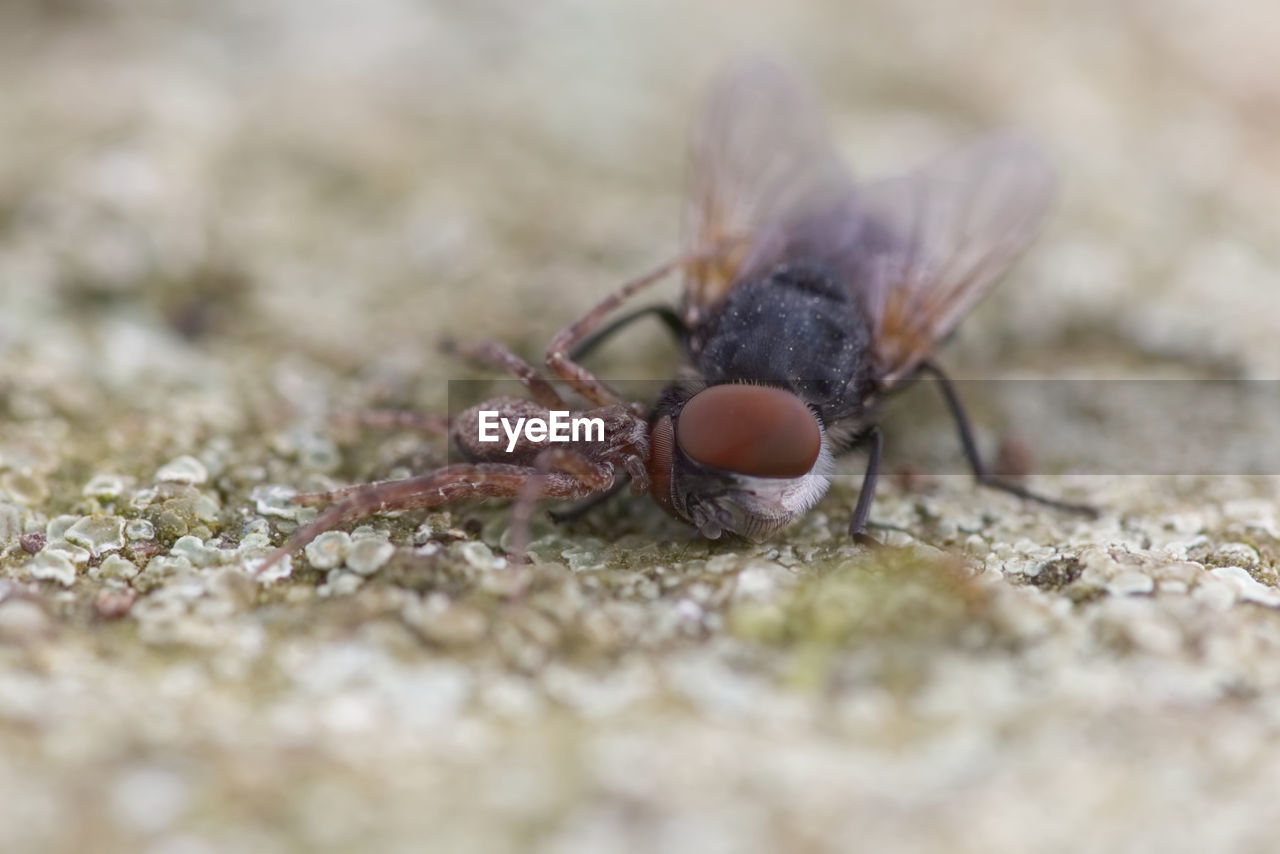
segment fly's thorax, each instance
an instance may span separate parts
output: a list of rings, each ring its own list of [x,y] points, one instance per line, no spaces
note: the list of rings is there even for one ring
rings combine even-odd
[[[874,375],[871,351],[871,326],[858,295],[818,262],[787,262],[736,284],[700,327],[691,330],[688,346],[698,372],[710,383],[747,382],[785,387],[816,408],[828,422],[843,418],[857,411]]]
[[[764,539],[802,516],[825,494],[835,463],[818,413],[785,388],[761,385],[684,383],[669,388],[660,399],[650,419],[650,490],[656,502],[673,516],[695,526],[705,536],[714,540],[727,533],[755,541]]]

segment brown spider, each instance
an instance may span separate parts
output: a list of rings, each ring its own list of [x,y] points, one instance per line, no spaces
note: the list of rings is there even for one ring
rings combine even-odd
[[[418,477],[360,484],[323,492],[298,494],[292,501],[306,505],[337,502],[291,536],[287,542],[270,554],[255,570],[260,575],[288,555],[303,548],[322,533],[354,520],[381,512],[435,508],[472,498],[515,498],[510,555],[517,561],[523,558],[533,505],[540,499],[575,500],[611,492],[621,471],[630,479],[632,493],[642,496],[650,487],[650,427],[638,405],[625,402],[609,385],[570,357],[569,353],[598,327],[606,316],[633,294],[683,267],[689,262],[679,259],[625,285],[555,337],[546,354],[546,363],[556,375],[596,408],[572,412],[574,417],[600,419],[604,426],[602,439],[578,441],[570,447],[531,441],[521,434],[512,445],[480,441],[480,412],[494,412],[506,419],[547,418],[550,412],[570,409],[560,394],[536,369],[496,341],[448,348],[469,360],[510,371],[528,390],[533,400],[506,396],[490,399],[464,410],[445,427],[467,462],[450,465]],[[434,431],[445,425],[433,417],[403,419]]]

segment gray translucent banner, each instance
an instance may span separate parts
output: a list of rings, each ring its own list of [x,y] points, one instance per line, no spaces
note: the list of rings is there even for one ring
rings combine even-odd
[[[1280,380],[1094,379],[953,380],[985,461],[1015,474],[1280,475]],[[885,433],[885,471],[910,471],[922,474],[961,474],[969,471],[954,422],[933,379],[924,377],[884,404],[877,419]],[[449,417],[457,430],[456,417],[470,406],[500,398],[531,398],[519,380],[455,380],[449,383]],[[671,381],[607,380],[624,400],[641,404],[647,412]],[[566,399],[565,411],[577,415],[591,406],[558,385]],[[851,476],[860,473],[859,465],[841,466]],[[462,460],[457,448],[451,445],[450,461]],[[489,410],[502,414],[503,407],[495,402]]]

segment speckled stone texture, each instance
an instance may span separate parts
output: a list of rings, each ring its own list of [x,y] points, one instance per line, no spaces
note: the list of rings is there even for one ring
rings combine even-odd
[[[622,497],[573,527],[536,526],[531,568],[507,564],[503,506],[374,517],[321,539],[265,580],[246,570],[311,512],[289,504],[291,493],[424,470],[445,458],[438,438],[405,429],[362,429],[347,415],[373,407],[444,411],[449,380],[478,376],[437,353],[442,337],[494,336],[528,356],[614,284],[668,258],[679,236],[684,138],[697,88],[721,62],[747,49],[777,54],[813,80],[840,143],[863,175],[890,174],[990,126],[1015,127],[1042,141],[1061,174],[1062,195],[1042,238],[943,354],[964,377],[1274,378],[1280,359],[1280,201],[1274,64],[1280,13],[1265,2],[901,2],[487,0],[478,3],[20,0],[0,8],[0,835],[3,852],[544,851],[1206,852],[1274,850],[1280,785],[1280,534],[1276,478],[1207,473],[1156,476],[1143,464],[1166,439],[1132,436],[1122,474],[1094,465],[1090,441],[1126,428],[1085,404],[1029,413],[997,394],[974,405],[984,447],[1033,461],[1035,486],[1104,507],[1092,521],[974,488],[966,476],[900,473],[882,482],[874,512],[890,546],[873,555],[843,540],[862,460],[848,460],[828,497],[796,527],[758,548],[700,542],[647,501]],[[889,420],[889,446],[958,465],[954,434],[938,407],[916,394]],[[1208,449],[1275,436],[1269,419],[1227,408],[1206,422],[1189,416],[1169,411],[1167,434]],[[620,380],[667,376],[674,354],[655,329],[635,330],[595,363]]]

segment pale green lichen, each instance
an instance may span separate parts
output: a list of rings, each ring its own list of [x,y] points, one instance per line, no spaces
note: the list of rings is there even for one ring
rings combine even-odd
[[[129,581],[138,575],[139,569],[135,564],[122,556],[113,554],[106,557],[97,569],[97,576],[106,579],[117,579]]]
[[[179,538],[174,544],[170,551],[171,556],[184,558],[191,562],[193,566],[202,568],[216,565],[220,563],[222,559],[221,552],[217,549],[207,547],[204,542],[197,537],[187,535]]]
[[[105,499],[110,499],[119,497],[125,493],[126,487],[125,479],[121,475],[106,473],[101,473],[96,475],[87,482],[82,490],[82,494],[87,497]]]
[[[351,537],[346,531],[328,531],[323,533],[306,546],[305,553],[308,561],[314,568],[324,570],[333,569],[343,564],[351,547]]]
[[[66,540],[49,540],[44,547],[45,553],[55,552],[64,556],[75,564],[87,564],[92,556],[88,549]]]
[[[89,516],[79,520],[69,527],[64,533],[66,540],[88,549],[93,557],[98,558],[109,552],[121,550],[125,544],[125,521],[122,517],[106,516]]]
[[[31,577],[40,580],[53,580],[69,588],[75,581],[77,573],[76,566],[65,552],[50,549],[41,552],[27,564],[27,570]]]
[[[30,506],[39,504],[49,497],[49,488],[45,478],[33,472],[25,471],[7,471],[0,474],[0,490],[12,500],[18,503]]]
[[[203,485],[208,479],[208,471],[201,461],[190,455],[181,455],[163,466],[156,472],[155,479],[159,481],[171,482],[192,485]]]
[[[348,552],[345,560],[347,568],[358,575],[365,576],[372,575],[388,562],[396,551],[395,546],[385,540],[371,537],[364,537],[358,539],[354,539]]]
[[[151,540],[155,538],[156,534],[154,526],[151,522],[145,519],[132,519],[127,521],[125,528],[125,534],[128,539],[132,541],[143,540]]]

